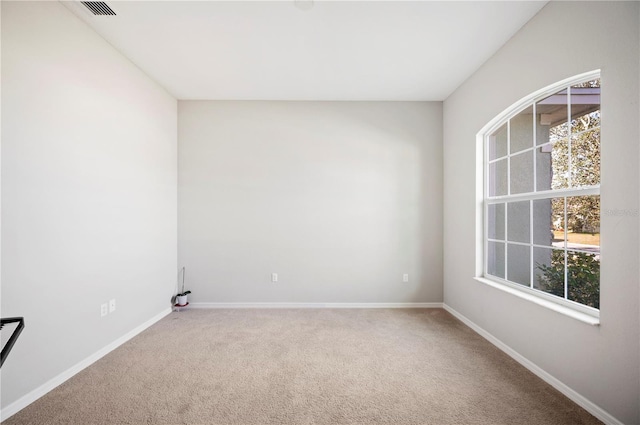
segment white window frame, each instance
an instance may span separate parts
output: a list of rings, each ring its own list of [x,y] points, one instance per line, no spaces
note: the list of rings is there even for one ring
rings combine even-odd
[[[489,122],[477,135],[477,156],[482,165],[478,167],[477,204],[479,212],[477,222],[481,230],[477,232],[479,252],[476,259],[476,280],[535,303],[593,325],[599,325],[599,310],[567,299],[558,297],[541,291],[488,274],[488,228],[487,217],[489,204],[494,204],[527,200],[531,202],[536,199],[544,199],[577,196],[600,195],[600,185],[577,189],[575,188],[550,190],[535,192],[536,178],[536,163],[534,155],[534,192],[522,194],[509,195],[497,196],[489,198],[488,185],[489,160],[488,155],[488,138],[512,118],[527,108],[533,105],[535,118],[535,107],[537,102],[566,88],[590,80],[601,78],[601,70],[594,70],[565,79],[541,89],[523,98],[512,105]],[[510,185],[510,168],[507,166],[507,184]],[[508,142],[506,158],[511,158],[510,147]],[[507,212],[505,206],[505,228],[507,225]],[[534,140],[536,129],[534,124]],[[565,254],[567,249],[565,244]]]

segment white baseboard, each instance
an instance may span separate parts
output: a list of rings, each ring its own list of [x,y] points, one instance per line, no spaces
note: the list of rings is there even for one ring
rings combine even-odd
[[[252,308],[263,308],[267,309],[280,308],[349,308],[353,309],[364,308],[443,308],[443,303],[439,302],[431,303],[297,303],[277,302],[273,303],[265,302],[257,302],[255,303],[190,303],[189,306],[195,308],[208,309],[229,309]]]
[[[607,412],[538,366],[517,352],[463,315],[443,302],[443,308],[472,329],[523,366],[556,389],[604,423],[608,425],[625,425]]]
[[[92,364],[154,324],[172,312],[171,308],[167,308],[160,313],[135,328],[126,334],[111,343],[50,380],[9,405],[0,411],[0,421],[4,421],[13,415],[49,392]]]

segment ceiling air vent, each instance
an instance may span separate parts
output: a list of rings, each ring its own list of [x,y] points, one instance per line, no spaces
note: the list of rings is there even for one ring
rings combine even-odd
[[[82,1],[81,3],[91,11],[95,15],[111,15],[115,16],[116,14],[105,2],[95,1]]]

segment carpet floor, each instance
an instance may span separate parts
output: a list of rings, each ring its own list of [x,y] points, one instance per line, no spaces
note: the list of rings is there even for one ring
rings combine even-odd
[[[520,365],[442,309],[254,309],[210,310],[186,309],[171,314],[41,398],[5,421],[3,425],[34,424],[212,424],[265,425],[400,424],[485,424],[489,425],[544,424],[600,424],[598,420]]]

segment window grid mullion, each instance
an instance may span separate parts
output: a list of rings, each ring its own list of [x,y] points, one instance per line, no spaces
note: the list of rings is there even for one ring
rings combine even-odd
[[[505,242],[504,246],[505,250],[504,269],[504,275],[507,280],[508,276],[507,275],[508,269],[507,265],[508,265],[508,214],[508,202],[505,202],[505,209],[504,207],[505,213],[504,228]]]
[[[601,129],[601,125],[598,125],[579,132],[573,133],[570,135],[573,137],[577,137],[582,135],[586,133]],[[543,148],[541,147],[552,145],[557,142],[557,140],[555,141],[546,142],[544,143],[536,146],[536,148]],[[506,156],[503,156],[503,157],[492,160],[489,162],[494,162],[500,159],[506,158]],[[525,152],[527,150],[525,150],[521,152]]]
[[[486,136],[484,140],[483,158],[484,158],[483,166],[485,179],[483,186],[484,211],[483,212],[484,235],[483,268],[484,273],[488,273],[488,248],[489,244],[488,237],[488,210],[489,204],[487,201],[490,192],[488,187],[489,183],[489,173],[488,175],[489,167],[488,163],[489,153],[489,143],[490,137]]]
[[[583,196],[600,195],[600,185],[582,188],[561,189],[522,193],[513,195],[505,195],[489,197],[485,200],[490,204],[506,202],[512,202],[529,200],[557,198],[565,196]]]
[[[568,300],[568,263],[567,265],[568,257],[567,252],[568,236],[568,232],[567,209],[567,198],[565,195],[564,200],[564,244],[563,242],[564,248],[564,298]]]
[[[511,137],[511,121],[510,119],[507,123],[507,195],[511,195],[511,151],[510,147]]]
[[[507,122],[507,195],[510,196],[511,194],[511,118]],[[508,256],[509,249],[508,236],[508,202],[505,202],[505,244],[504,249],[505,253],[504,268],[504,276],[508,281],[508,275],[509,269],[508,265],[509,255]]]
[[[598,130],[602,127],[599,125],[574,133],[572,133],[572,136],[580,136],[584,134],[593,131]]]
[[[489,226],[488,222],[489,218],[489,204],[487,201],[490,192],[489,189],[489,167],[484,167],[484,183],[483,187],[484,193],[484,226],[485,236],[489,233]],[[489,269],[489,242],[486,237],[485,238],[484,247],[484,266],[485,274]],[[490,136],[486,136],[485,140],[484,159],[486,164],[489,157],[489,146]]]
[[[600,186],[592,186],[592,187],[568,189],[550,190],[538,192],[531,192],[513,195],[496,196],[487,198],[486,201],[489,204],[494,204],[506,202],[513,202],[531,200],[559,198],[565,196],[587,196],[600,195]]]
[[[507,159],[507,158],[516,156],[535,150],[535,147],[528,147],[530,148],[523,149],[516,152],[512,154],[505,155],[494,159],[488,160],[488,163],[491,164]],[[551,144],[551,142],[549,143],[544,143],[547,144]]]
[[[568,165],[568,187],[573,189],[572,178],[572,162],[571,153],[572,127],[571,123],[572,119],[571,110],[571,86],[567,86],[567,114],[568,112],[567,124],[568,132],[567,130],[568,141],[567,139],[568,153],[567,163]]]
[[[529,207],[530,233],[529,237],[530,237],[529,241],[530,251],[530,280],[529,285],[533,290],[534,268],[534,258],[533,251],[534,253],[533,244],[533,235],[534,231],[533,224],[533,200],[529,200]]]
[[[533,138],[532,142],[533,144],[533,189],[536,193],[538,189],[537,184],[537,135],[537,105],[535,101],[532,106],[532,118],[533,132],[532,130]]]
[[[537,151],[536,147],[537,139],[537,106],[536,102],[533,102],[532,109],[532,125],[533,165],[533,191],[536,192],[538,188],[537,187]],[[533,234],[534,234],[533,211],[533,200],[530,200],[530,241],[531,245],[530,250],[530,288],[534,288],[534,249],[533,245],[534,241]]]
[[[509,241],[508,243],[513,245],[526,246],[531,246],[534,248],[539,248],[560,251],[565,251],[564,247],[559,248],[559,247],[545,245],[524,243],[524,242]],[[573,248],[572,247],[571,251],[579,252],[588,254],[592,254],[592,252],[583,249]],[[506,240],[496,239],[490,239],[490,238],[486,240],[490,242],[502,243],[506,243]],[[569,250],[567,247],[567,251]]]
[[[567,125],[568,130],[567,133],[568,140],[567,141],[568,156],[567,160],[568,168],[568,187],[573,189],[572,175],[573,171],[572,162],[572,127],[571,123],[572,119],[571,109],[571,86],[567,86],[567,114],[568,112]],[[568,300],[568,254],[567,249],[568,241],[567,198],[565,195],[564,200],[564,298]]]

